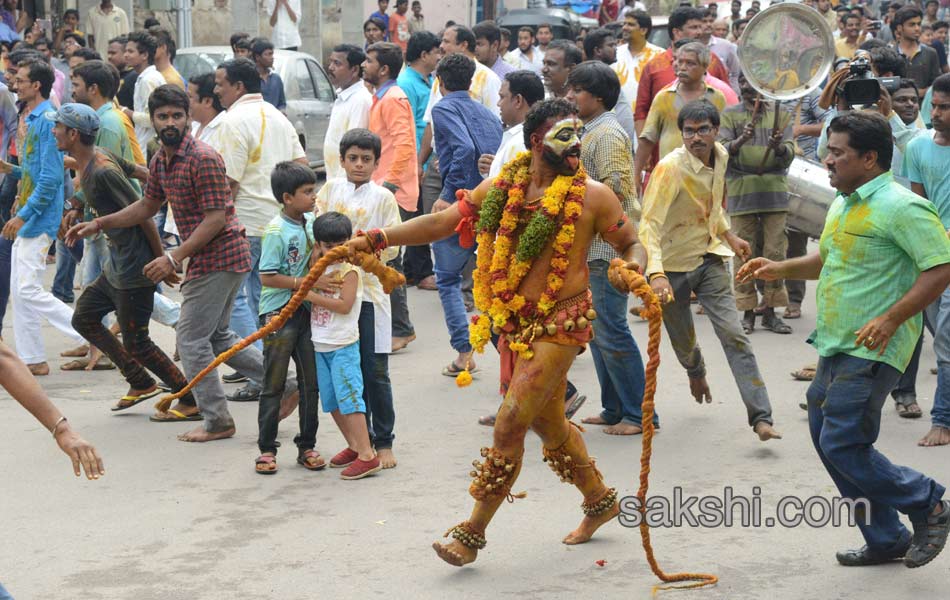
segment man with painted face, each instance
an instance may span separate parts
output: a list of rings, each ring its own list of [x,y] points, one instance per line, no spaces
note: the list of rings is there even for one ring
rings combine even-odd
[[[678,112],[677,123],[684,143],[657,163],[643,199],[641,235],[649,257],[645,272],[655,293],[663,304],[664,322],[670,341],[680,363],[687,371],[691,393],[699,404],[712,401],[704,360],[697,344],[690,304],[690,293],[695,293],[721,343],[747,411],[749,424],[762,441],[782,437],[773,427],[769,398],[747,335],[742,330],[725,261],[735,254],[747,259],[750,254],[750,245],[732,232],[724,211],[725,175],[730,153],[716,141],[720,124],[719,109],[708,100],[700,99],[688,103]]]
[[[589,246],[598,233],[622,256],[627,268],[636,270],[645,257],[633,224],[629,222],[612,190],[588,178],[580,166],[579,123],[574,105],[565,100],[544,100],[532,108],[522,126],[529,154],[506,165],[498,179],[484,181],[470,192],[462,190],[456,203],[439,212],[351,240],[351,248],[369,252],[387,245],[421,244],[453,236],[458,228],[464,243],[472,244],[478,219],[479,261],[475,279],[477,306],[490,314],[501,339],[502,381],[506,396],[496,416],[493,447],[482,449],[483,463],[475,462],[474,480],[469,490],[477,502],[469,519],[451,529],[453,542],[432,544],[440,558],[456,566],[471,563],[485,544],[485,530],[495,512],[511,495],[521,467],[525,436],[529,428],[541,436],[545,458],[564,480],[573,483],[582,494],[585,516],[579,527],[562,540],[567,544],[585,543],[601,525],[613,519],[619,512],[616,490],[607,488],[587,451],[579,430],[565,419],[563,400],[567,373],[577,354],[591,339],[590,320],[597,317],[591,306],[586,260]],[[493,329],[485,313],[472,324],[472,343],[476,348],[487,343]]]

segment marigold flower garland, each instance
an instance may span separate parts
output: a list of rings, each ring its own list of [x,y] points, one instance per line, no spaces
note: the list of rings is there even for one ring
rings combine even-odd
[[[470,341],[475,351],[481,353],[490,339],[493,327],[498,331],[505,329],[514,318],[518,319],[514,331],[510,331],[510,349],[526,360],[533,357],[531,343],[537,333],[533,326],[543,322],[555,305],[569,265],[568,255],[573,245],[576,222],[582,212],[586,186],[586,174],[582,167],[574,176],[558,176],[546,191],[535,214],[530,218],[515,247],[515,235],[521,216],[525,209],[525,191],[530,180],[531,152],[523,152],[506,165],[493,183],[480,209],[477,227],[478,250],[473,292],[476,306],[482,314],[474,316],[470,328]],[[546,287],[537,303],[528,301],[517,292],[523,279],[553,235],[553,251],[550,270],[546,277]],[[468,385],[471,378],[466,369],[457,379],[458,386]]]

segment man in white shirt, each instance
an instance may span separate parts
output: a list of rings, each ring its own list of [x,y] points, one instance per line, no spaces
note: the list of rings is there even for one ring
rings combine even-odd
[[[543,66],[543,53],[539,49],[535,47],[535,37],[534,30],[528,26],[524,26],[518,29],[518,47],[509,52],[504,59],[519,69],[526,69],[531,70],[540,75],[541,70]]]
[[[632,101],[636,99],[640,76],[648,63],[655,57],[663,53],[664,49],[649,43],[647,39],[652,29],[652,19],[646,12],[638,10],[627,11],[623,19],[623,44],[618,46],[616,50],[616,61],[611,66],[618,75],[624,96]]]
[[[109,41],[122,35],[127,35],[130,31],[129,18],[123,9],[113,5],[112,0],[103,0],[99,5],[91,8],[87,14],[86,27],[89,45],[94,48],[103,57],[107,56]]]
[[[155,55],[158,45],[156,38],[144,31],[137,31],[130,34],[126,45],[125,56],[126,64],[138,73],[134,90],[133,103],[134,111],[124,107],[123,111],[132,119],[135,126],[135,133],[143,152],[147,153],[148,143],[155,138],[155,132],[148,110],[148,98],[154,90],[167,82],[164,77],[154,66]]]
[[[269,179],[274,167],[278,162],[291,161],[309,164],[293,125],[276,107],[264,101],[260,91],[261,81],[254,62],[246,58],[227,60],[219,66],[215,73],[215,92],[227,112],[220,125],[213,146],[222,156],[233,195],[238,219],[245,229],[250,246],[253,268],[238,292],[232,312],[231,328],[243,338],[258,330],[258,309],[261,287],[258,267],[264,230],[281,208],[274,198]],[[261,382],[253,382],[229,398],[235,401],[256,400],[260,392]]]
[[[534,104],[544,99],[545,89],[542,80],[530,70],[519,70],[507,74],[503,82],[500,94],[499,107],[504,125],[508,128],[503,133],[502,141],[495,155],[483,154],[479,159],[479,170],[482,175],[493,178],[498,175],[505,164],[515,158],[517,154],[526,150],[523,133],[523,125],[526,115]]]
[[[297,50],[301,43],[301,38],[299,32],[299,25],[301,13],[301,0],[267,0],[266,8],[272,30],[271,40],[277,49]]]
[[[328,60],[326,69],[332,83],[336,89],[337,96],[333,106],[324,142],[324,161],[327,180],[345,175],[340,162],[340,150],[339,145],[346,132],[358,128],[367,128],[369,123],[369,115],[373,102],[373,97],[364,84],[361,75],[361,65],[366,57],[362,49],[352,44],[341,44],[334,47]]]

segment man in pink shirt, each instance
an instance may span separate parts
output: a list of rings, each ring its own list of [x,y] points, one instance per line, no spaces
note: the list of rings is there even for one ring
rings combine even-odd
[[[416,135],[414,115],[408,97],[395,82],[404,62],[403,52],[397,44],[386,42],[378,42],[369,46],[366,51],[366,60],[362,63],[363,79],[375,89],[369,120],[369,129],[381,138],[382,145],[381,154],[378,165],[373,175],[373,182],[392,191],[401,209],[411,212],[416,210],[419,193],[418,164],[416,150]],[[409,317],[405,287],[401,286],[391,294],[393,341],[394,349],[402,348],[415,338],[414,328]],[[388,265],[402,272],[402,253]]]

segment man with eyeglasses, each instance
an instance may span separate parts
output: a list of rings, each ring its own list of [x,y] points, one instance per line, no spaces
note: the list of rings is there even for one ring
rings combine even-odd
[[[725,261],[734,254],[748,260],[751,250],[749,244],[732,232],[724,211],[725,175],[729,157],[728,151],[716,141],[720,124],[720,116],[716,106],[704,98],[687,103],[679,112],[677,121],[684,143],[660,160],[654,169],[643,200],[640,236],[649,256],[644,272],[663,306],[664,320],[669,339],[680,363],[687,371],[691,393],[698,403],[712,401],[706,377],[706,368],[696,337],[690,306],[690,295],[695,292],[721,343],[748,414],[748,422],[761,441],[782,437],[774,428],[768,394],[749,341],[741,326]]]

